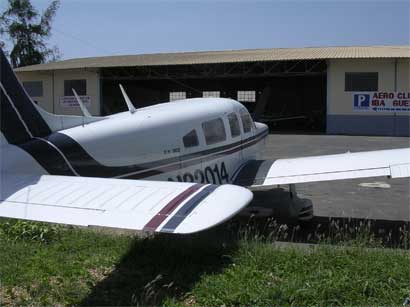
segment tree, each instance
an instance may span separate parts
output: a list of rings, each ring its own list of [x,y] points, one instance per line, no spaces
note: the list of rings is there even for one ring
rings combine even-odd
[[[51,27],[52,21],[60,4],[59,0],[53,0],[40,17],[36,9],[31,5],[30,0],[8,0],[8,7],[0,16],[0,35],[6,34],[13,44],[13,48],[9,54],[11,62],[14,67],[19,67],[29,65],[38,64],[57,59],[59,55],[58,47],[49,48],[46,43],[46,39],[50,37],[51,33]],[[0,41],[0,45],[4,48],[4,42]]]

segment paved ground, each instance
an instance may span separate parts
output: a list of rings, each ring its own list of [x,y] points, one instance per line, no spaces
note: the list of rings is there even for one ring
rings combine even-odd
[[[410,179],[400,179],[390,180],[386,178],[380,177],[338,181],[301,184],[297,185],[299,197],[307,198],[313,201],[315,216],[346,217],[406,221],[410,221]],[[341,153],[349,150],[353,152],[383,149],[389,149],[410,147],[410,138],[387,137],[346,136],[272,134],[267,137],[266,147],[263,153],[263,159],[273,159],[317,155]],[[370,187],[360,186],[364,183],[376,183],[376,187]]]

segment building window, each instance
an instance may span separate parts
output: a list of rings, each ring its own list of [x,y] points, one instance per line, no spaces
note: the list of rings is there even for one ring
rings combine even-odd
[[[204,98],[213,97],[219,98],[220,96],[220,91],[205,91],[204,90],[203,95]]]
[[[228,114],[228,119],[231,132],[231,134],[232,138],[233,138],[240,135],[240,130],[239,121],[237,116],[235,113],[232,113]]]
[[[184,145],[186,148],[198,146],[199,144],[198,138],[196,132],[196,130],[193,130],[191,131],[183,137],[183,141]]]
[[[64,96],[74,96],[72,89],[74,89],[79,96],[83,96],[87,95],[86,90],[86,80],[84,79],[81,79],[77,80],[64,80]]]
[[[346,72],[345,75],[345,91],[351,91],[355,92],[366,91],[378,91],[378,73],[376,72],[368,72],[364,73],[358,72]]]
[[[170,92],[169,95],[169,99],[170,101],[181,100],[186,99],[186,92]]]
[[[42,97],[43,95],[43,82],[41,81],[27,81],[23,82],[23,84],[24,87],[29,96],[34,97]]]
[[[217,118],[217,119],[212,120],[202,123],[202,126],[207,146],[208,145],[209,145],[224,141],[226,140],[226,136],[224,124],[222,119],[221,118]]]
[[[256,91],[238,91],[237,94],[237,100],[241,102],[255,102],[256,100]]]

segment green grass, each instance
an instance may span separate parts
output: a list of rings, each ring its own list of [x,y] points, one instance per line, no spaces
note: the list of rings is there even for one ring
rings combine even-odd
[[[283,247],[272,245],[271,240],[254,235],[250,232],[242,233],[237,241],[228,236],[229,227],[198,235],[181,237],[163,236],[136,238],[129,235],[106,234],[86,229],[58,228],[46,241],[38,239],[37,230],[44,232],[43,223],[40,227],[28,227],[35,234],[23,237],[15,236],[19,231],[4,232],[11,227],[0,227],[0,275],[0,305],[145,305],[188,306],[231,306],[235,305],[270,306],[329,306],[346,305],[357,306],[392,305],[401,306],[406,297],[410,297],[410,254],[409,250],[382,248],[367,248],[375,245],[374,240],[355,240],[333,246],[321,244],[305,248]]]
[[[340,248],[333,248],[322,246],[309,251],[302,251],[298,249],[278,249],[262,243],[242,243],[240,248],[234,255],[232,259],[233,263],[224,269],[223,273],[205,276],[197,283],[186,298],[185,302],[194,302],[198,306],[242,305],[265,306],[315,306],[348,305],[361,306],[400,305],[410,293],[410,255],[407,253],[388,250],[368,250],[356,247]],[[176,305],[181,303],[177,300],[168,300]]]

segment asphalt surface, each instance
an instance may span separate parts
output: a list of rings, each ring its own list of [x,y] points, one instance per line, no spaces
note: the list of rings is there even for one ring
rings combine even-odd
[[[300,184],[296,185],[299,197],[310,199],[313,203],[315,216],[322,217],[334,217],[400,221],[410,221],[410,178],[388,180],[385,176],[375,178],[369,178]],[[332,154],[343,153],[347,151],[356,152],[374,150],[403,148],[410,147],[410,139],[403,137],[378,137],[356,136],[308,135],[280,134],[270,134],[267,138],[266,146],[262,155],[264,159],[273,159]]]

